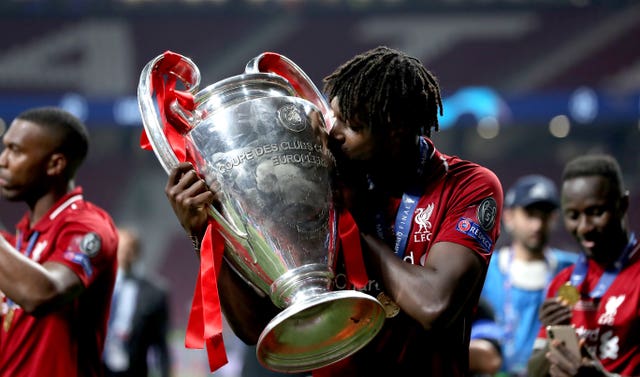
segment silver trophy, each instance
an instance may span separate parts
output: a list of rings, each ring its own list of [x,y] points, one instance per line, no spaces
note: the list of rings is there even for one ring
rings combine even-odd
[[[200,72],[190,59],[178,54],[179,60],[168,73],[193,95],[195,106],[189,111],[176,100],[164,109],[188,126],[181,131],[188,151],[193,156],[198,170],[209,185],[217,181],[222,193],[222,212],[210,207],[210,216],[220,224],[221,233],[226,242],[225,258],[244,279],[267,295],[282,311],[272,319],[260,335],[257,346],[257,357],[261,364],[272,370],[292,373],[320,368],[345,358],[365,346],[381,330],[385,317],[383,306],[375,298],[355,290],[333,290],[333,283],[336,252],[338,218],[333,203],[331,184],[333,160],[327,150],[326,143],[331,114],[327,103],[305,73],[286,57],[273,53],[263,53],[247,63],[243,74],[231,77],[199,90]],[[148,63],[142,71],[138,88],[138,100],[145,131],[157,158],[167,172],[179,162],[167,137],[154,99],[152,74],[163,62],[163,54]]]

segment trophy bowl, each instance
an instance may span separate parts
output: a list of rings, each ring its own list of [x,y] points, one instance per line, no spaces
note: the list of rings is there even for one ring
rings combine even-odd
[[[385,318],[383,306],[373,297],[356,290],[334,290],[333,282],[338,244],[338,221],[332,195],[332,174],[334,162],[327,148],[328,106],[306,75],[291,61],[277,54],[266,53],[250,61],[245,68],[245,73],[222,80],[198,91],[200,73],[192,61],[183,56],[165,73],[181,81],[193,95],[193,106],[188,110],[177,101],[165,106],[165,112],[185,126],[181,132],[188,156],[192,156],[198,171],[210,186],[216,181],[221,193],[221,212],[211,206],[209,213],[219,224],[220,232],[225,241],[225,258],[246,282],[270,297],[282,311],[268,323],[258,339],[256,354],[260,363],[269,369],[291,373],[316,369],[343,359],[365,346],[381,329]],[[162,54],[147,64],[142,73],[138,89],[138,99],[146,134],[158,159],[167,173],[178,161],[162,125],[168,123],[158,115],[153,96],[152,73],[164,64]]]

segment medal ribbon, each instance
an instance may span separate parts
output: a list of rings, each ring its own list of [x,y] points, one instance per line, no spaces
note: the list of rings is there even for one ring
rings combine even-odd
[[[413,220],[413,215],[414,213],[420,198],[418,195],[413,195],[404,193],[397,214],[394,229],[395,237],[394,252],[399,258],[403,258],[406,251],[406,247]]]
[[[190,348],[206,348],[210,370],[213,372],[227,363],[228,361],[222,337],[222,315],[218,293],[217,278],[224,251],[224,243],[218,229],[218,224],[211,219],[207,228],[201,247],[201,261],[185,336],[185,347]],[[191,127],[183,118],[174,114],[170,107],[172,103],[176,102],[186,110],[192,111],[196,108],[192,93],[175,90],[177,78],[172,72],[178,72],[182,57],[170,51],[166,51],[161,59],[151,73],[151,90],[156,93],[158,107],[163,124],[163,131],[177,159],[182,162],[187,161],[196,166],[193,158],[186,149],[186,145],[183,134],[187,132]],[[153,150],[143,129],[140,140],[141,149]]]
[[[24,252],[20,250],[22,246],[22,235],[20,231],[17,231],[16,243],[15,248],[29,258],[30,258],[34,247],[35,243],[39,236],[39,231],[34,231],[30,237],[28,242],[27,247]],[[14,302],[7,297],[6,302],[9,307],[14,307]]]
[[[30,258],[31,256],[32,251],[36,241],[39,236],[39,232],[38,231],[34,231],[30,237],[28,242],[27,247],[23,253],[26,256]],[[16,248],[19,252],[22,246],[22,235],[20,231],[18,231],[16,243]]]
[[[630,254],[637,242],[635,233],[632,233],[625,248],[614,264],[613,268],[605,271],[594,288],[589,295],[590,298],[601,298],[613,282],[619,273],[624,267],[628,261]],[[584,253],[581,253],[575,266],[572,274],[570,278],[570,282],[572,286],[577,287],[581,285],[586,276],[588,268],[588,262]]]

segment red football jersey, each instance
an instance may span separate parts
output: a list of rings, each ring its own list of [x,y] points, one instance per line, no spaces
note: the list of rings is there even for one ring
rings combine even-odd
[[[60,200],[33,228],[29,228],[29,218],[27,213],[18,224],[16,236],[6,236],[20,251],[38,263],[52,262],[61,263],[75,272],[85,286],[85,291],[74,300],[43,316],[35,317],[25,312],[5,297],[2,304],[3,327],[0,331],[0,377],[37,377],[41,376],[80,377],[101,376],[101,356],[105,337],[111,298],[117,267],[116,253],[118,240],[116,228],[110,216],[102,209],[83,199],[82,190],[79,186]],[[10,321],[4,320],[7,315],[13,316]]]
[[[412,212],[405,214],[410,223],[406,239],[406,247],[402,257],[405,262],[423,266],[432,246],[440,242],[450,242],[466,246],[484,260],[486,270],[500,231],[500,217],[503,199],[502,187],[496,175],[488,169],[477,164],[438,152],[430,140],[426,139],[429,146],[429,158],[424,168],[429,183],[424,188]],[[469,340],[473,309],[469,306],[457,321],[446,328],[436,325],[432,331],[426,331],[414,320],[402,312],[395,317],[387,319],[380,333],[363,349],[347,359],[314,372],[314,376],[345,376],[373,372],[384,375],[415,375],[417,369],[421,374],[457,377],[467,374]],[[381,283],[371,279],[363,291],[376,297],[381,289]],[[400,199],[394,199],[389,205],[393,219],[399,211],[405,210]],[[345,288],[345,275],[338,270],[335,285],[339,288]],[[393,239],[386,241],[393,250],[395,246]],[[479,296],[482,283],[474,288]],[[384,205],[384,203],[372,203],[372,205]],[[369,369],[363,372],[362,365]]]

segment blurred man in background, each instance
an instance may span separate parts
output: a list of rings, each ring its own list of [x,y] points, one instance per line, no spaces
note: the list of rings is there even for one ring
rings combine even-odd
[[[540,325],[537,313],[544,298],[545,290],[551,279],[562,269],[574,263],[577,258],[577,253],[552,248],[548,244],[551,231],[556,221],[559,203],[556,185],[547,177],[540,175],[528,175],[520,178],[506,193],[503,220],[504,227],[511,237],[511,243],[501,248],[492,256],[482,294],[483,298],[488,301],[495,311],[497,322],[502,331],[503,371],[510,376],[525,376],[527,363]]]
[[[640,290],[637,285],[640,274],[640,244],[628,225],[629,192],[625,187],[620,166],[612,156],[597,154],[578,157],[567,164],[563,172],[561,197],[565,228],[576,239],[583,252],[574,266],[564,269],[552,280],[540,312],[541,325],[528,369],[530,376],[601,376],[605,377],[640,376],[640,317],[637,312],[640,305]],[[567,345],[557,340],[548,342],[546,329],[547,325],[571,325],[581,340],[580,355],[572,355]]]
[[[63,377],[73,376],[94,377],[103,375],[100,361],[106,332],[110,301],[116,274],[117,233],[112,218],[105,210],[84,199],[82,187],[75,185],[75,177],[89,150],[89,137],[85,125],[72,114],[55,107],[28,109],[17,116],[2,138],[4,148],[0,156],[0,195],[10,201],[23,202],[29,207],[13,232],[0,234],[0,296],[2,327],[0,331],[0,377],[23,377],[40,376]]]
[[[169,324],[169,310],[168,295],[165,289],[149,279],[136,272],[135,267],[141,256],[142,249],[138,233],[131,227],[119,227],[118,261],[119,267],[112,302],[112,307],[104,353],[104,361],[106,376],[121,377],[141,377],[152,376],[169,377],[171,373],[171,360],[167,340]]]

